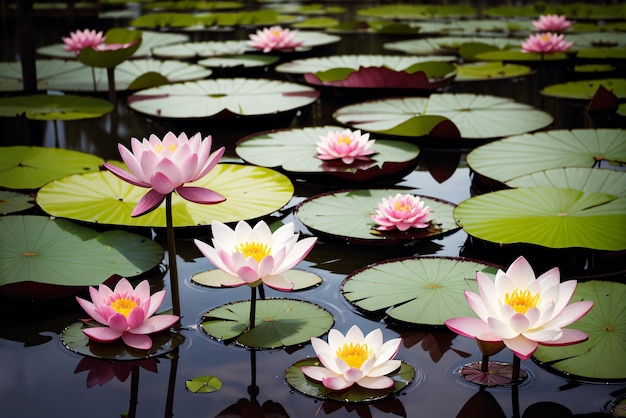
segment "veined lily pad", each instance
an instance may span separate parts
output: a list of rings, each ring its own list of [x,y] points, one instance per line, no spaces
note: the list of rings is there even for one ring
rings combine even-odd
[[[393,5],[385,5],[368,7],[357,10],[357,14],[361,16],[373,17],[389,19],[399,19],[404,20],[415,19],[465,17],[474,17],[478,14],[475,7],[463,5],[424,5],[402,4],[397,4]]]
[[[505,64],[501,62],[480,62],[476,63],[462,64],[456,67],[457,74],[455,81],[459,82],[466,81],[491,80],[520,77],[529,75],[532,70],[530,67],[522,65],[510,64]]]
[[[287,177],[273,170],[267,168],[233,164],[218,164],[208,175],[190,185],[208,188],[225,196],[227,200],[219,204],[205,205],[188,202],[174,193],[172,201],[173,223],[175,227],[209,225],[213,219],[224,223],[257,218],[274,212],[289,202],[293,194],[293,185]],[[131,185],[119,179],[108,171],[82,175],[69,176],[50,183],[40,190],[37,196],[37,202],[43,210],[52,215],[101,224],[159,227],[165,227],[165,204],[142,216],[131,219],[130,214],[140,198],[149,190]]]
[[[459,228],[451,215],[455,204],[430,197],[420,196],[427,206],[431,207],[432,226],[424,229],[411,229],[404,232],[397,231],[381,232],[373,229],[376,225],[371,217],[384,197],[394,196],[398,193],[407,194],[408,190],[380,189],[371,189],[367,190],[351,190],[326,193],[309,198],[299,204],[296,209],[296,216],[306,227],[315,232],[336,239],[340,239],[356,244],[400,244],[416,240],[436,238],[454,232]]]
[[[72,174],[98,171],[104,161],[99,157],[77,151],[54,148],[20,146],[2,147],[0,155],[0,186],[12,189],[36,189],[51,181]]]
[[[231,286],[242,283],[238,277],[234,277],[218,269],[214,269],[195,274],[191,277],[191,281],[200,285],[216,288],[222,288]],[[305,271],[292,269],[281,274],[281,275],[295,284],[293,291],[306,290],[318,286],[323,282],[322,278],[315,274]]]
[[[539,346],[533,358],[548,368],[566,375],[570,379],[576,379],[600,381],[626,381],[626,357],[624,353],[626,346],[626,305],[624,301],[626,297],[626,285],[621,283],[602,281],[592,281],[578,284],[571,301],[590,300],[594,302],[593,308],[583,317],[568,327],[586,332],[589,337],[587,341],[574,345],[558,347]]]
[[[548,86],[541,90],[541,94],[553,97],[573,99],[588,100],[592,98],[600,86],[602,86],[613,93],[617,98],[622,99],[626,98],[626,79],[613,78],[615,79],[609,79],[587,80],[570,82]]]
[[[256,319],[254,328],[247,330],[250,313],[250,301],[235,302],[212,309],[204,314],[201,320],[202,329],[210,336],[221,341],[233,341],[246,347],[266,349],[273,349],[302,344],[310,341],[311,336],[320,337],[328,331],[334,323],[333,317],[328,311],[313,303],[290,299],[258,299],[256,303]]]
[[[262,11],[242,12],[219,12],[195,15],[188,13],[151,13],[140,16],[131,22],[131,26],[142,28],[157,28],[161,29],[178,28],[184,28],[190,30],[204,30],[215,26],[220,27],[228,26],[255,25],[257,26],[282,24],[295,21],[297,17],[290,15],[279,15],[276,11],[270,10],[260,10]]]
[[[477,292],[476,272],[480,271],[493,277],[498,267],[467,259],[436,257],[420,257],[418,258],[406,258],[376,263],[350,274],[341,285],[341,292],[347,301],[363,311],[376,314],[383,313],[393,319],[406,324],[419,325],[444,325],[444,321],[452,317],[475,316],[464,295],[464,291]]]
[[[311,88],[297,84],[264,79],[230,78],[206,80],[161,86],[140,91],[129,97],[128,101],[131,108],[141,113],[162,118],[201,118],[234,116],[271,115],[304,107],[313,103],[319,96],[319,92]]]
[[[41,216],[0,216],[0,263],[3,271],[0,282],[2,293],[23,297],[42,298],[53,298],[82,290],[87,286],[96,286],[115,274],[130,277],[136,276],[153,268],[161,262],[163,257],[163,249],[159,244],[143,236],[117,230],[108,231],[101,233],[63,219],[52,219]],[[89,270],[88,274],[84,273],[87,265]]]
[[[243,54],[241,55],[229,55],[203,59],[198,61],[198,64],[211,68],[222,68],[245,67],[243,68],[270,66],[279,60],[279,57],[270,55],[250,54]]]
[[[618,251],[626,249],[626,236],[623,232],[623,227],[626,223],[626,198],[619,198],[608,193],[586,192],[573,189],[550,187],[538,187],[503,190],[476,196],[460,203],[454,211],[454,216],[459,224],[470,235],[488,241],[501,244],[522,243],[529,243],[551,248],[587,248],[599,250]]]
[[[0,190],[0,215],[6,215],[12,213],[21,211],[26,210],[34,206],[34,197],[26,194]]]
[[[359,403],[370,402],[384,399],[399,393],[407,387],[416,378],[416,370],[409,364],[403,361],[399,369],[387,375],[394,380],[394,385],[387,389],[378,389],[376,390],[363,388],[354,383],[350,388],[340,391],[333,391],[328,389],[321,383],[308,378],[302,372],[300,368],[304,366],[322,366],[318,359],[314,358],[308,358],[296,362],[285,371],[285,378],[289,386],[301,393],[321,400],[336,401],[348,403]]]
[[[540,53],[522,52],[521,47],[521,40],[519,45],[518,45],[516,50],[495,50],[478,53],[474,56],[474,60],[493,61],[522,62],[558,61],[569,59],[565,52],[546,53],[542,54]]]
[[[0,98],[0,117],[15,117],[23,114],[27,119],[38,120],[76,120],[100,117],[112,111],[113,106],[109,101],[96,98],[71,95],[52,95],[43,94],[39,95],[20,96],[4,98]]]
[[[458,129],[463,139],[484,139],[508,136],[537,130],[549,125],[553,120],[552,116],[529,105],[516,102],[509,98],[486,95],[462,94],[433,94],[426,98],[414,97],[396,98],[368,101],[340,108],[333,115],[336,120],[355,129],[393,135],[413,137],[428,134],[416,128],[424,117],[441,117],[450,120]]]
[[[309,178],[335,179],[340,178],[357,182],[378,180],[414,169],[417,163],[419,149],[416,145],[405,142],[385,140],[376,140],[373,149],[376,153],[370,161],[359,161],[349,165],[338,162],[325,162],[317,158],[316,145],[321,136],[325,136],[330,131],[341,131],[345,128],[333,126],[323,126],[298,129],[281,130],[255,134],[238,142],[235,150],[238,156],[249,163],[267,167],[279,167],[288,173]]]
[[[216,41],[194,42],[188,42],[172,45],[165,45],[154,48],[152,52],[155,56],[160,58],[181,59],[186,59],[202,57],[206,57],[242,54],[251,48],[247,47],[248,42],[243,40],[230,40],[228,41]]]
[[[471,151],[466,158],[468,166],[478,174],[501,182],[505,182],[520,176],[552,168],[571,167],[592,167],[603,161],[616,162],[622,163],[626,162],[626,130],[620,129],[576,129],[572,130],[555,130],[506,138],[479,147]]]
[[[489,37],[473,37],[451,36],[449,37],[438,37],[390,42],[383,45],[385,49],[407,53],[420,55],[437,54],[458,54],[462,45],[468,43],[482,43],[493,47],[499,50],[515,48],[520,48],[520,41],[503,38]]]
[[[222,386],[222,381],[218,378],[214,376],[202,376],[187,380],[186,379],[185,385],[188,390],[194,393],[211,393],[220,390]]]

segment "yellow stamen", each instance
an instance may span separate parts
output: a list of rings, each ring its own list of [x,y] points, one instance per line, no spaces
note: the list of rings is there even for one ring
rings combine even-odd
[[[127,317],[134,308],[138,306],[136,302],[130,299],[124,298],[120,298],[113,301],[110,305],[115,311],[122,314]]]
[[[250,242],[246,242],[237,246],[234,250],[241,252],[246,258],[250,257],[254,258],[259,263],[262,259],[271,254],[271,249],[268,245],[264,243]]]
[[[547,33],[545,33],[540,35],[540,40],[543,42],[548,42],[550,39],[550,35]]]
[[[337,143],[338,145],[343,144],[349,145],[352,143],[352,139],[348,136],[346,135],[342,135],[337,139]]]
[[[507,293],[505,296],[505,303],[511,306],[516,312],[524,314],[530,309],[536,307],[539,299],[539,294],[534,295],[528,290],[522,291],[518,288],[511,294]]]
[[[398,211],[408,212],[410,210],[411,206],[410,204],[402,204],[399,202],[395,202],[395,210]]]
[[[371,356],[371,353],[367,345],[368,344],[355,343],[357,344],[352,343],[348,344],[346,343],[336,351],[337,357],[345,361],[350,367],[355,368],[360,368],[363,363]]]
[[[282,33],[282,31],[280,30],[275,30],[271,31],[271,34],[275,37],[279,37]]]
[[[161,144],[154,146],[154,151],[156,154],[160,154],[164,149],[167,149]],[[178,144],[171,144],[166,148],[172,153],[174,153],[178,148]]]

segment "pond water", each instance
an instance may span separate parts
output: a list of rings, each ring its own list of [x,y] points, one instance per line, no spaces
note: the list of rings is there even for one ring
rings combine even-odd
[[[280,350],[252,351],[210,339],[198,326],[203,313],[225,303],[249,299],[250,288],[214,289],[199,286],[190,280],[193,275],[213,268],[193,244],[193,237],[210,243],[210,227],[200,227],[177,231],[177,261],[184,342],[169,355],[137,362],[111,362],[104,360],[90,360],[65,348],[58,336],[64,328],[86,316],[73,298],[50,301],[26,301],[0,296],[0,416],[15,418],[56,416],[75,417],[112,417],[116,416],[169,417],[262,416],[256,411],[243,409],[252,400],[264,405],[266,416],[317,417],[390,417],[581,417],[604,416],[613,400],[626,392],[626,384],[592,383],[572,380],[542,368],[530,359],[521,363],[529,378],[518,386],[483,388],[461,379],[456,372],[464,364],[481,359],[475,342],[439,327],[406,327],[363,315],[345,300],[338,289],[347,275],[376,262],[411,256],[463,256],[507,267],[518,255],[526,255],[538,274],[557,265],[570,277],[583,279],[600,274],[606,280],[623,281],[624,262],[619,254],[594,254],[592,258],[609,263],[607,268],[580,269],[580,254],[519,245],[500,248],[472,240],[462,229],[442,238],[395,246],[363,246],[322,238],[298,268],[315,273],[324,280],[319,287],[286,295],[267,288],[266,297],[289,297],[313,302],[333,313],[336,328],[344,332],[355,323],[365,331],[382,328],[385,340],[401,336],[404,340],[396,357],[414,366],[417,379],[392,400],[358,405],[319,401],[292,390],[284,379],[285,370],[298,360],[316,355],[309,344]],[[326,91],[316,103],[286,122],[275,119],[222,123],[211,119],[200,122],[174,123],[148,119],[127,109],[124,94],[119,94],[118,123],[112,127],[109,116],[96,121],[58,123],[58,146],[118,160],[117,142],[128,145],[131,137],[162,136],[166,131],[212,134],[215,147],[226,146],[225,162],[241,162],[233,150],[236,141],[247,135],[268,129],[336,124],[331,115],[341,106],[364,100],[366,96],[336,95]],[[440,148],[422,142],[418,168],[392,185],[457,204],[476,194],[489,191],[489,185],[475,180],[464,159],[469,150],[482,142]],[[538,107],[554,116],[553,128],[617,127],[621,123],[611,116],[587,117],[583,104],[547,99],[538,94],[540,79],[535,73],[529,77],[491,82],[455,83],[445,91],[494,94]],[[58,19],[42,19],[33,27],[37,47],[54,43],[71,30],[86,27],[105,28],[127,24],[127,20],[117,18],[71,22]],[[5,122],[2,145],[28,144],[55,147],[56,137],[53,123]],[[382,44],[403,37],[345,34],[340,42],[309,54],[383,53]],[[295,195],[285,207],[264,219],[295,223],[302,236],[312,235],[292,214],[296,205],[308,197],[331,190],[336,186],[294,181]],[[219,391],[208,394],[193,394],[185,388],[185,380],[207,375],[217,376],[224,384]],[[160,268],[147,275],[153,287],[170,290],[167,253]],[[196,33],[197,40],[240,39],[244,31]],[[3,32],[3,57],[8,60],[15,56],[15,46]],[[163,231],[132,229],[166,245]],[[549,73],[550,80],[565,80],[573,75],[566,68]],[[491,359],[510,363],[514,355],[505,349]],[[281,79],[285,77],[270,70],[252,75]],[[9,30],[14,22],[9,20],[4,30]],[[167,296],[163,307],[171,307]],[[37,208],[28,213],[42,214]],[[356,6],[347,2],[348,10]]]

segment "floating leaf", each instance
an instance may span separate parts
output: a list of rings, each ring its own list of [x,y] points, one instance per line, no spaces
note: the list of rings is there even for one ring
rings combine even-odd
[[[71,294],[81,290],[85,287],[98,285],[115,274],[127,277],[133,277],[152,269],[162,261],[163,249],[159,244],[143,236],[119,230],[112,230],[101,233],[63,219],[52,219],[41,216],[0,216],[0,263],[3,273],[0,277],[0,285],[3,293],[14,293],[22,296],[36,298],[53,298],[64,292]],[[89,272],[85,274],[85,267]]]
[[[247,330],[250,313],[250,301],[234,302],[211,310],[205,313],[201,320],[201,325],[204,331],[213,338],[220,340],[232,340],[244,346],[255,348],[272,349],[301,344],[308,342],[312,336],[319,337],[326,333],[334,323],[333,316],[327,311],[314,303],[290,299],[261,299],[256,301],[256,319],[254,328]]]
[[[176,59],[188,59],[202,57],[208,57],[241,54],[250,49],[248,46],[248,41],[242,40],[230,40],[226,41],[187,42],[173,45],[165,45],[154,48],[153,53],[156,57]]]
[[[188,226],[209,225],[214,219],[225,223],[258,218],[278,210],[288,202],[293,195],[293,185],[287,177],[273,170],[267,168],[233,164],[218,164],[208,175],[190,185],[211,189],[226,197],[226,201],[218,204],[205,205],[189,202],[174,193],[172,201],[173,223],[175,227]],[[41,189],[37,196],[37,203],[49,214],[93,223],[138,226],[165,227],[165,204],[142,216],[131,218],[130,213],[148,189],[130,185],[107,171],[84,175],[70,176],[50,183]]]
[[[553,97],[573,99],[588,100],[593,97],[600,86],[604,87],[620,99],[626,98],[626,79],[611,78],[611,79],[586,80],[569,82],[548,86],[541,90],[542,95]]]
[[[166,84],[170,83],[167,78],[158,72],[151,71],[138,76],[134,81],[129,84],[128,89],[131,90],[136,90],[148,88]]]
[[[137,51],[141,44],[142,40],[141,38],[142,32],[131,30],[124,28],[112,28],[105,33],[105,45],[116,44],[124,45],[124,47],[117,49],[110,49],[102,50],[91,47],[84,48],[78,53],[77,58],[80,62],[91,67],[106,68],[113,68],[127,60]]]
[[[551,187],[538,187],[503,190],[476,196],[460,203],[454,211],[454,216],[459,224],[468,234],[484,240],[501,244],[522,243],[529,243],[551,248],[568,248],[577,247],[613,251],[620,251],[626,249],[626,236],[623,232],[623,227],[626,223],[626,198],[618,198],[611,194],[590,192],[586,193],[580,190]]]
[[[26,194],[0,190],[0,214],[5,215],[15,212],[19,212],[30,208],[34,206],[34,197]]]
[[[42,147],[12,146],[3,148],[0,154],[0,186],[12,189],[36,189],[51,181],[73,174],[97,171],[104,161],[100,158],[93,155],[71,150]]]
[[[555,370],[566,375],[568,379],[597,380],[610,382],[626,380],[626,357],[624,353],[626,349],[626,305],[624,301],[626,297],[626,285],[621,283],[602,281],[591,281],[578,284],[571,301],[590,300],[594,302],[593,308],[583,317],[568,327],[585,332],[588,336],[588,340],[574,345],[557,347],[539,346],[533,358],[550,369]]]
[[[568,55],[564,52],[544,53],[522,52],[520,43],[519,50],[507,50],[489,51],[478,53],[473,58],[477,60],[490,61],[522,62],[556,61],[564,60],[568,59]]]
[[[405,324],[420,325],[444,325],[445,320],[455,317],[474,316],[473,312],[465,298],[464,291],[477,292],[476,272],[480,271],[494,277],[497,267],[464,258],[420,257],[418,258],[406,258],[376,263],[350,274],[341,285],[341,292],[347,301],[363,311],[376,314],[382,312],[392,318]]]
[[[202,376],[191,379],[185,380],[185,385],[188,390],[194,393],[211,393],[220,390],[222,386],[222,381],[218,378],[214,376]]]
[[[477,63],[461,64],[456,67],[457,74],[455,81],[460,82],[464,81],[485,80],[493,80],[526,76],[530,74],[532,70],[530,67],[522,65],[510,64],[505,64],[501,62],[479,62]]]
[[[96,98],[71,95],[52,95],[43,94],[39,95],[20,96],[4,98],[0,98],[0,117],[13,117],[24,115],[27,119],[38,120],[76,120],[100,117],[112,111],[114,106],[108,101]]]
[[[455,204],[430,197],[420,196],[427,206],[431,206],[431,216],[434,224],[429,228],[417,229],[412,228],[404,232],[396,231],[383,232],[372,229],[376,226],[371,217],[384,197],[394,196],[398,193],[407,194],[408,190],[378,189],[352,190],[326,193],[308,198],[297,206],[295,213],[297,217],[307,228],[331,238],[344,240],[356,244],[400,244],[421,239],[430,239],[451,233],[459,228],[451,215]]]
[[[513,48],[520,48],[520,42],[509,39],[498,37],[469,37],[455,36],[445,37],[437,36],[439,37],[415,39],[391,42],[384,44],[385,49],[412,54],[426,55],[431,54],[459,54],[459,51],[464,44],[470,44],[477,43],[501,50]]]
[[[218,269],[214,269],[198,273],[191,277],[192,282],[205,286],[216,288],[220,288],[242,284],[241,279],[232,276]],[[295,286],[292,291],[306,290],[318,286],[323,282],[322,278],[315,274],[305,271],[292,269],[280,274],[285,278],[293,282]]]
[[[459,17],[476,17],[477,11],[475,7],[464,5],[424,5],[402,4],[395,4],[393,5],[380,5],[368,7],[357,10],[357,14],[361,16],[373,17],[389,19],[399,19],[403,20],[412,19],[437,18],[448,17],[446,18]]]
[[[338,401],[349,403],[359,403],[376,401],[384,399],[399,393],[407,387],[416,378],[416,370],[409,364],[403,361],[399,369],[387,375],[394,380],[394,385],[387,389],[366,389],[355,384],[347,389],[339,391],[333,391],[328,389],[320,382],[315,381],[305,376],[301,371],[301,367],[306,366],[322,366],[318,359],[314,358],[308,358],[303,360],[298,361],[288,368],[285,373],[285,378],[290,387],[306,395],[322,400]]]
[[[251,54],[244,54],[242,55],[231,55],[209,58],[198,61],[198,64],[212,68],[222,68],[245,67],[243,68],[270,66],[279,60],[278,56]]]

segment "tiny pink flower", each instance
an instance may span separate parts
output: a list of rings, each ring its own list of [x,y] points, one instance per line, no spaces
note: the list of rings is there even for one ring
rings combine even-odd
[[[549,15],[541,15],[538,20],[532,22],[535,29],[542,32],[563,32],[571,26],[573,22],[567,20],[565,16],[561,15]]]
[[[393,359],[397,353],[402,340],[401,338],[392,339],[384,343],[381,329],[375,329],[365,336],[358,326],[353,325],[344,336],[339,330],[331,329],[328,334],[328,343],[316,337],[311,337],[311,342],[318,358],[323,366],[304,366],[300,369],[306,376],[321,383],[330,390],[341,390],[349,388],[354,384],[367,389],[386,389],[394,386],[394,381],[387,375],[398,369],[401,365],[401,361]]]
[[[89,286],[91,301],[76,297],[79,304],[91,318],[105,326],[84,328],[83,332],[92,340],[100,342],[109,342],[114,341],[121,337],[124,343],[129,346],[138,349],[147,350],[152,347],[152,341],[148,334],[164,331],[180,319],[175,315],[154,315],[165,297],[165,291],[161,290],[150,296],[150,283],[146,280],[139,283],[134,289],[127,279],[122,278],[112,290],[104,284],[100,284],[98,289]]]
[[[528,359],[535,351],[539,345],[570,345],[586,340],[587,334],[579,330],[563,328],[583,317],[593,306],[593,301],[581,301],[569,304],[578,282],[571,280],[561,283],[559,269],[555,267],[536,278],[531,266],[524,257],[518,257],[505,272],[498,270],[494,283],[483,272],[477,272],[476,277],[480,295],[466,290],[465,296],[478,318],[466,317],[453,318],[445,321],[446,327],[461,335],[483,341],[492,342],[501,341],[521,359]]]
[[[259,30],[254,34],[249,35],[250,39],[249,44],[252,48],[259,49],[266,53],[275,50],[287,50],[294,49],[302,45],[304,42],[296,40],[296,31],[291,32],[288,28],[284,29],[279,26],[275,26]]]
[[[102,43],[98,45],[93,47],[94,50],[99,51],[107,51],[123,49],[129,48],[134,45],[142,39],[139,37],[128,43],[120,44],[122,43]]]
[[[431,223],[429,218],[430,214],[430,207],[425,205],[424,201],[417,196],[409,194],[403,195],[399,193],[394,196],[390,196],[381,200],[376,211],[376,215],[371,215],[372,220],[378,224],[377,230],[385,231],[397,229],[404,232],[410,228],[428,228]]]
[[[348,129],[341,131],[329,131],[326,136],[321,136],[317,143],[316,152],[318,153],[317,158],[324,160],[332,160],[341,159],[344,164],[351,164],[356,160],[360,160],[365,161],[369,160],[371,155],[376,152],[372,150],[375,140],[369,140],[369,133],[361,134],[361,130],[352,131]]]
[[[193,241],[203,254],[213,265],[229,275],[239,278],[241,282],[227,286],[238,286],[246,284],[254,288],[263,283],[275,289],[283,291],[291,291],[295,284],[281,275],[292,268],[306,257],[313,247],[318,238],[312,237],[298,241],[299,234],[294,233],[294,224],[290,222],[285,224],[272,233],[268,225],[263,221],[258,222],[253,228],[243,220],[238,222],[234,230],[218,221],[212,221],[213,247],[197,239]]]
[[[566,42],[563,34],[547,33],[536,34],[531,35],[525,40],[521,44],[523,52],[532,53],[549,53],[564,52],[568,50],[573,46],[573,42]]]
[[[99,32],[92,30],[85,29],[84,31],[77,30],[76,32],[70,32],[70,37],[62,37],[62,39],[65,44],[64,50],[78,53],[85,48],[90,47],[96,48],[105,42],[105,37],[101,31]]]
[[[223,202],[225,198],[212,190],[191,186],[185,186],[185,183],[193,182],[203,177],[215,167],[224,153],[224,146],[211,154],[212,137],[208,136],[203,141],[199,132],[188,139],[184,132],[179,137],[169,131],[165,136],[162,141],[154,134],[140,142],[137,138],[132,138],[131,143],[132,152],[122,145],[118,143],[118,149],[130,172],[108,163],[103,164],[112,174],[129,183],[137,186],[151,189],[142,197],[133,210],[131,216],[139,216],[159,206],[168,194],[175,190],[181,197],[189,201],[202,204],[213,204]]]

